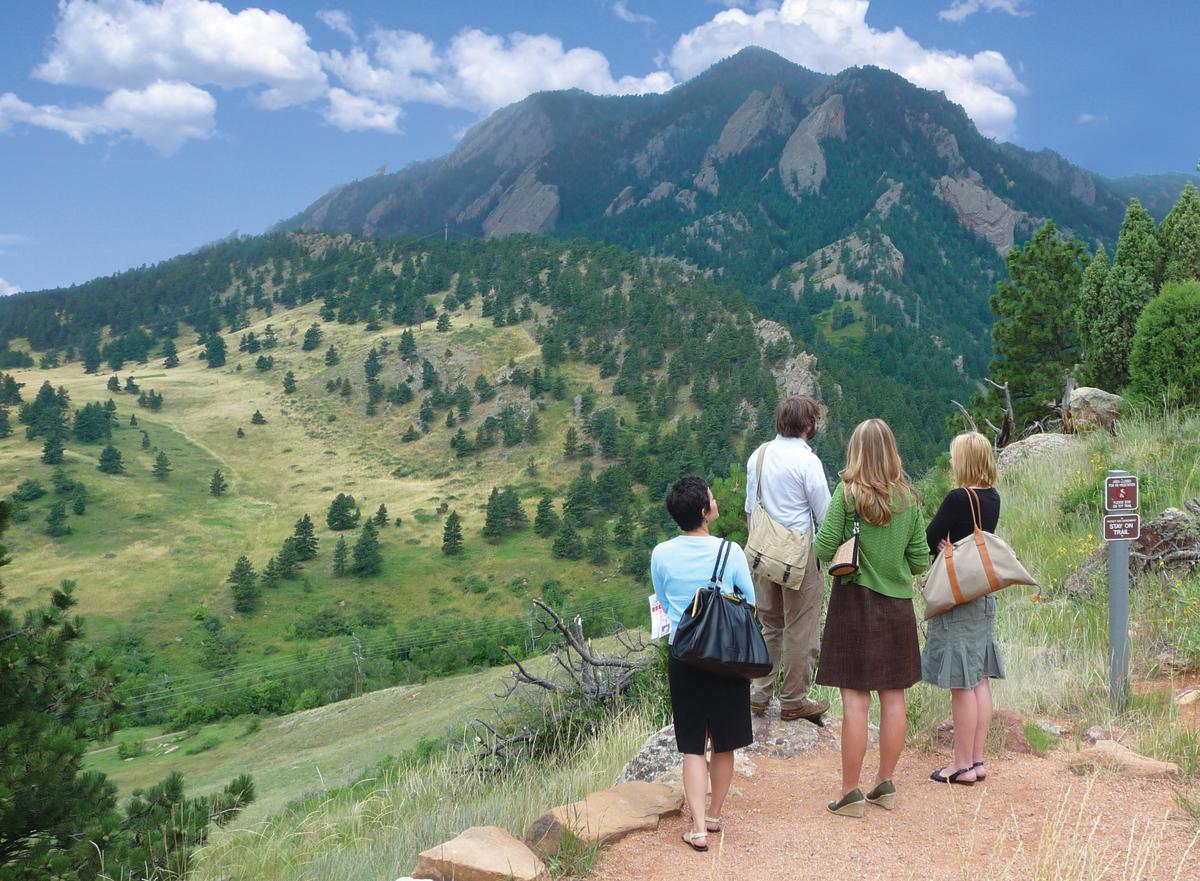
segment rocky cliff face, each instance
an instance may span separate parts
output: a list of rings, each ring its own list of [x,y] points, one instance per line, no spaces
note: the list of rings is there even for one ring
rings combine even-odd
[[[960,222],[989,241],[1002,256],[1013,247],[1015,227],[1025,217],[1024,213],[1014,209],[976,180],[943,176],[934,184],[934,194],[954,210]]]
[[[822,140],[829,138],[846,139],[844,98],[841,94],[831,96],[801,121],[785,145],[778,166],[780,176],[788,192],[798,199],[805,193],[817,192],[827,173],[826,159],[820,145]]]
[[[538,181],[536,167],[531,165],[510,189],[505,192],[499,203],[483,222],[485,237],[492,238],[518,233],[544,233],[553,230],[559,214],[560,201],[557,187]]]

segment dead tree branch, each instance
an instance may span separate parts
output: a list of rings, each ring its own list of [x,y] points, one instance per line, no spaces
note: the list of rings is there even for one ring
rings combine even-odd
[[[969,426],[971,431],[978,431],[977,425],[974,419],[966,408],[959,402],[957,400],[951,399],[951,403],[958,408]]]

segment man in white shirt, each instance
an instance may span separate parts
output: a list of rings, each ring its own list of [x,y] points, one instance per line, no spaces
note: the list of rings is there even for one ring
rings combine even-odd
[[[783,586],[756,573],[753,577],[763,635],[776,666],[771,674],[752,682],[751,705],[755,714],[764,715],[770,702],[777,674],[783,669],[780,696],[782,720],[806,719],[820,725],[829,702],[812,700],[808,696],[819,652],[819,632],[824,584],[815,554],[810,553],[805,575],[797,585]],[[780,402],[776,410],[777,437],[766,446],[761,476],[756,473],[757,449],[748,460],[745,509],[749,526],[758,496],[758,483],[762,480],[761,504],[771,518],[791,530],[816,533],[825,516],[831,496],[823,467],[807,441],[815,435],[821,406],[809,396],[791,396]]]

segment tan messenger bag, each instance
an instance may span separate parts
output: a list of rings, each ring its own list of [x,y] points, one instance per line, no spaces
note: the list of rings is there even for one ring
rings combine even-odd
[[[767,444],[763,444],[757,451],[756,470],[756,500],[745,550],[751,573],[786,587],[799,587],[807,568],[812,546],[812,531],[799,532],[790,529],[772,518],[762,505],[763,467]]]
[[[1020,562],[1011,548],[1002,538],[982,530],[980,523],[982,518],[980,502],[975,492],[967,488],[974,528],[973,533],[952,544],[948,549],[940,551],[925,578],[922,588],[925,605],[925,620],[930,619],[949,611],[953,608],[1014,584],[1035,585],[1035,581]]]

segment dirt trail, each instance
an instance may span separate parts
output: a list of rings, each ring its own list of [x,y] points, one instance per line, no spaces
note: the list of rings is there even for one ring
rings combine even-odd
[[[1171,783],[1122,779],[1107,773],[1080,776],[1068,770],[1060,754],[1044,758],[1009,754],[988,762],[989,780],[971,787],[934,784],[927,776],[942,758],[910,750],[904,755],[895,780],[900,800],[892,813],[868,805],[864,819],[839,818],[824,811],[841,778],[838,752],[820,750],[791,759],[754,758],[756,769],[752,777],[737,777],[724,813],[725,834],[710,836],[708,854],[693,853],[679,838],[689,826],[685,817],[665,818],[657,832],[637,834],[615,844],[600,856],[591,877],[599,881],[672,881],[701,878],[740,881],[787,878],[989,881],[1011,879],[1179,881],[1200,879],[1200,824],[1179,810]],[[869,754],[863,780],[869,785],[877,756]]]

